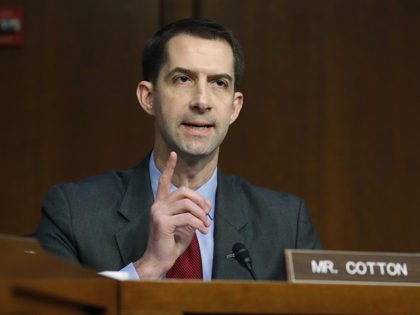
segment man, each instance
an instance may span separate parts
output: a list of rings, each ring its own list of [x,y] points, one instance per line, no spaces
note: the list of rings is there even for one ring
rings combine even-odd
[[[233,244],[241,242],[249,249],[258,279],[267,280],[285,279],[284,248],[320,248],[319,243],[304,202],[296,197],[254,186],[240,178],[225,176],[217,167],[220,146],[231,124],[237,119],[243,105],[243,94],[237,90],[243,70],[243,57],[238,43],[234,36],[221,25],[207,20],[186,19],[175,22],[163,28],[149,41],[143,52],[143,80],[138,85],[137,94],[140,105],[146,113],[154,117],[155,127],[153,152],[133,170],[113,172],[77,182],[53,187],[45,198],[42,218],[36,235],[47,250],[62,257],[99,270],[129,270],[141,279],[162,279],[168,276],[176,261],[191,249],[198,239],[199,248],[200,276],[204,279],[250,279],[250,274],[233,259],[228,259]]]

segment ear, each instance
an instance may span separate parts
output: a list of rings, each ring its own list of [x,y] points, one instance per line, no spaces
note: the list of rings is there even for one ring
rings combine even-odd
[[[235,92],[234,95],[234,97],[232,105],[232,110],[230,120],[230,124],[232,124],[238,117],[243,105],[243,94],[240,92]]]
[[[153,104],[153,85],[151,82],[147,81],[142,81],[138,84],[136,93],[140,105],[147,114],[154,116],[155,114]]]

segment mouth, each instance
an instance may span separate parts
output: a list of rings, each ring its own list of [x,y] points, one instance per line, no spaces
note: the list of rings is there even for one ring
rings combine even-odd
[[[192,136],[198,136],[200,137],[209,135],[215,126],[214,124],[207,122],[186,121],[181,124],[185,131]]]
[[[214,124],[205,123],[197,122],[186,122],[182,123],[182,125],[188,128],[190,128],[198,130],[204,130],[209,129],[214,127]]]

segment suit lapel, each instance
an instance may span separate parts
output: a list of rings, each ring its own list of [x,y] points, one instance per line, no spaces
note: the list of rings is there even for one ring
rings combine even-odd
[[[236,189],[234,182],[234,177],[226,177],[219,170],[218,179],[218,185],[216,197],[215,231],[214,236],[214,247],[213,270],[212,279],[246,279],[250,277],[247,271],[234,259],[229,259],[225,257],[232,252],[232,247],[235,243],[240,242],[246,245],[248,241],[246,235],[248,220],[244,206],[246,204]]]
[[[149,233],[149,228],[150,208],[153,202],[153,193],[151,188],[148,163],[150,155],[138,165],[134,170],[131,178],[127,185],[127,189],[119,211],[120,214],[129,221],[127,225],[115,234],[116,240],[124,265],[126,265],[140,258],[146,249]]]

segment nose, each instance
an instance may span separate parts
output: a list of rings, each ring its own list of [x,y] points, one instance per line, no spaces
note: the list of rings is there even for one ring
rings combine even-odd
[[[207,84],[203,83],[204,84],[197,84],[194,89],[193,94],[190,105],[190,108],[195,111],[201,112],[205,112],[210,111],[212,107],[210,99],[210,95],[209,93]]]

